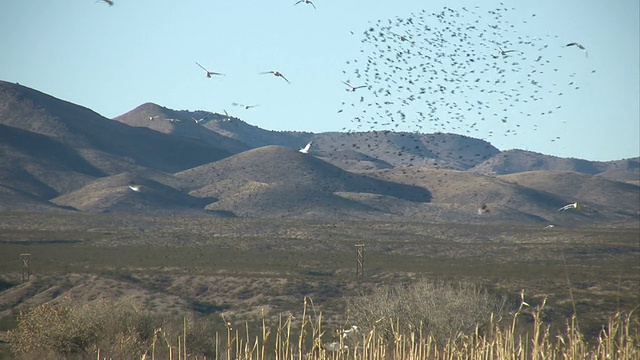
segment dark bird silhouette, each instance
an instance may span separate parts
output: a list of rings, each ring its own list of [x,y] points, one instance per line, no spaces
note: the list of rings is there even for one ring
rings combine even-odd
[[[584,51],[585,52],[585,56],[588,56],[587,49],[582,45],[576,42],[571,42],[564,46],[566,47],[575,46],[580,49]]]
[[[313,6],[315,10],[315,8],[316,8],[312,1],[308,0],[301,0],[297,1],[294,5],[296,5],[300,3],[309,4]]]
[[[232,105],[237,106],[243,107],[245,109],[249,109],[251,108],[259,106],[257,105],[246,105],[238,103],[234,103],[236,102],[232,103]]]
[[[278,71],[275,70],[271,71],[262,72],[259,74],[272,74],[277,77],[281,77],[283,79],[288,83],[290,83],[290,81],[281,73]]]

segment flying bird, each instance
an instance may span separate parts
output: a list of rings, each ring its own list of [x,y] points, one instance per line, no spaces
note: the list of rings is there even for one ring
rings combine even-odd
[[[209,71],[203,66],[197,62],[195,62],[197,65],[205,71],[206,75],[207,78],[211,78],[213,74],[214,75],[223,75],[225,74]]]
[[[348,88],[347,87],[346,91],[353,92],[360,88],[362,88],[366,87],[366,85],[354,86],[353,86],[348,83],[343,81],[343,85],[344,83]]]
[[[206,120],[205,118],[196,119],[192,117],[190,118],[197,124],[199,124]]]
[[[102,2],[108,4],[109,6],[113,6],[114,5],[114,1],[112,0],[99,0],[96,2]]]
[[[582,45],[576,42],[571,42],[564,46],[566,47],[575,46],[580,49],[584,51],[586,56],[588,57],[588,54],[586,48]]]
[[[315,8],[316,8],[312,1],[308,0],[301,0],[297,1],[294,5],[296,5],[300,3],[309,4],[313,6],[315,10]]]
[[[129,185],[128,188],[133,191],[136,192],[140,192],[142,188],[142,186],[140,185]]]
[[[232,103],[232,105],[237,106],[243,107],[245,109],[249,109],[251,108],[259,106],[257,105],[246,105],[238,103],[234,103],[236,102]]]
[[[303,148],[299,149],[299,152],[306,154],[308,153],[312,145],[312,141],[311,141],[307,143]]]
[[[409,36],[407,35],[398,34],[394,32],[390,31],[388,31],[392,34],[396,36],[402,41],[407,41],[409,40]],[[410,43],[413,44],[413,42]]]
[[[494,58],[505,57],[509,56],[509,53],[518,51],[516,50],[504,50],[500,47],[498,46],[499,51],[499,55],[492,55]]]
[[[581,209],[581,207],[579,203],[575,202],[575,203],[568,204],[557,210],[560,211],[565,211],[571,209],[575,209],[576,211],[580,211]]]
[[[290,83],[290,81],[281,73],[278,71],[275,70],[271,71],[262,72],[259,74],[272,74],[277,77],[281,77],[283,79],[288,83]]]

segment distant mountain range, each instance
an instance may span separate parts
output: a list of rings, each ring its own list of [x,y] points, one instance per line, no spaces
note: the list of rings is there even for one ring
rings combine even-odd
[[[282,217],[299,218],[470,222],[531,223],[550,223],[637,222],[640,215],[640,158],[601,162],[551,156],[522,150],[501,151],[486,141],[456,134],[424,134],[386,131],[347,133],[336,132],[318,133],[264,130],[233,116],[202,111],[173,110],[149,102],[113,119],[107,119],[91,110],[17,84],[0,81],[0,211],[49,211],[107,213],[199,213],[230,217]],[[557,211],[563,205],[575,202],[582,204],[582,211]],[[313,143],[308,155],[297,151],[309,141]]]

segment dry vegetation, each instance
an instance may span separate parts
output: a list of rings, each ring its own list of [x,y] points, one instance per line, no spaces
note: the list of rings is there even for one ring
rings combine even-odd
[[[20,315],[18,328],[9,332],[13,355],[25,359],[193,359],[273,359],[277,360],[312,359],[499,359],[637,359],[640,354],[640,335],[637,318],[630,313],[616,313],[603,327],[596,340],[588,342],[580,331],[575,316],[568,321],[565,330],[554,334],[543,320],[544,302],[530,312],[523,293],[520,304],[516,312],[506,320],[489,312],[487,320],[443,337],[437,331],[426,326],[413,326],[411,319],[402,321],[398,318],[384,316],[367,326],[353,329],[351,333],[331,333],[324,327],[322,313],[317,313],[310,299],[305,298],[302,313],[279,318],[274,324],[263,318],[260,324],[236,324],[223,316],[222,330],[216,331],[211,322],[184,318],[180,321],[146,314],[123,304],[101,302],[88,306],[69,303],[54,305],[42,305]],[[522,316],[529,316],[534,320],[523,324]],[[459,319],[464,314],[452,314],[449,320]],[[438,305],[433,310],[443,307]]]
[[[0,229],[0,331],[14,329],[16,335],[32,313],[47,320],[54,325],[48,330],[78,335],[85,340],[55,340],[71,356],[95,358],[100,348],[102,358],[121,358],[117,351],[150,356],[153,347],[158,359],[183,356],[185,328],[189,358],[225,358],[230,344],[234,354],[261,358],[263,349],[271,359],[280,347],[279,358],[290,358],[299,352],[300,333],[304,339],[302,353],[353,358],[353,352],[327,354],[325,349],[312,345],[335,341],[335,330],[358,324],[367,336],[360,339],[360,349],[368,348],[368,359],[400,351],[403,358],[464,358],[502,352],[505,359],[517,352],[523,358],[571,358],[566,351],[581,351],[585,357],[595,357],[605,346],[621,346],[637,356],[637,313],[631,311],[640,304],[640,230],[634,223],[627,227],[556,227],[467,224],[435,224],[415,222],[320,221],[249,219],[224,219],[207,216],[192,217],[2,213]],[[20,285],[20,253],[31,253],[32,281]],[[354,243],[365,243],[365,277],[356,278]],[[45,358],[47,339],[29,347],[14,337],[9,341],[37,353],[24,358]],[[512,323],[522,289],[526,290],[529,307],[521,308],[514,329]],[[120,316],[131,322],[123,329],[105,320]],[[304,317],[298,312],[304,298],[315,301]],[[438,310],[417,306],[428,301]],[[227,333],[226,322],[231,322],[233,330]],[[114,315],[106,319],[100,310]],[[9,347],[0,343],[0,353]],[[612,331],[603,334],[603,326]]]

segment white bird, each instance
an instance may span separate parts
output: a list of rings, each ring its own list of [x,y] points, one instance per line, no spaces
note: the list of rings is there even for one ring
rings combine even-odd
[[[485,204],[484,204],[479,208],[477,210],[478,215],[482,215],[482,214],[490,212],[490,211],[487,205]]]
[[[515,52],[518,50],[504,50],[500,47],[498,46],[499,51],[498,54],[500,55],[491,55],[495,58],[504,57],[508,57],[510,52]]]
[[[142,186],[140,185],[129,185],[128,188],[133,191],[136,192],[140,192],[142,188]]]
[[[195,62],[197,65],[205,71],[206,75],[207,78],[211,78],[213,74],[214,75],[223,75],[225,74],[209,71],[203,66],[197,62]]]
[[[99,0],[96,2],[102,2],[108,4],[109,6],[113,6],[114,5],[114,1],[112,0]]]
[[[545,229],[548,229],[555,228],[555,225],[554,224],[550,224],[546,226],[545,225]]]
[[[158,115],[154,116],[149,116],[149,120],[151,120],[155,119],[159,117]]]
[[[354,333],[359,331],[359,329],[357,326],[353,325],[350,329],[342,331],[342,338],[344,339],[348,337],[351,333]]]
[[[205,120],[205,118],[196,119],[192,117],[190,118],[197,124],[199,124]]]
[[[557,210],[560,211],[565,211],[573,208],[574,209],[577,211],[581,211],[581,207],[579,203],[575,202],[575,203],[568,204]]]
[[[303,148],[299,149],[299,152],[306,154],[308,153],[311,147],[312,143],[312,141],[311,141],[307,143]]]
[[[353,92],[360,88],[362,88],[366,87],[366,85],[354,86],[353,86],[348,83],[343,81],[343,85],[344,83],[348,88],[347,87],[346,91],[351,92]]]
[[[325,346],[326,351],[332,353],[334,352],[345,351],[349,349],[348,346],[344,345],[341,346],[339,342],[330,342],[332,343],[327,343]]]

